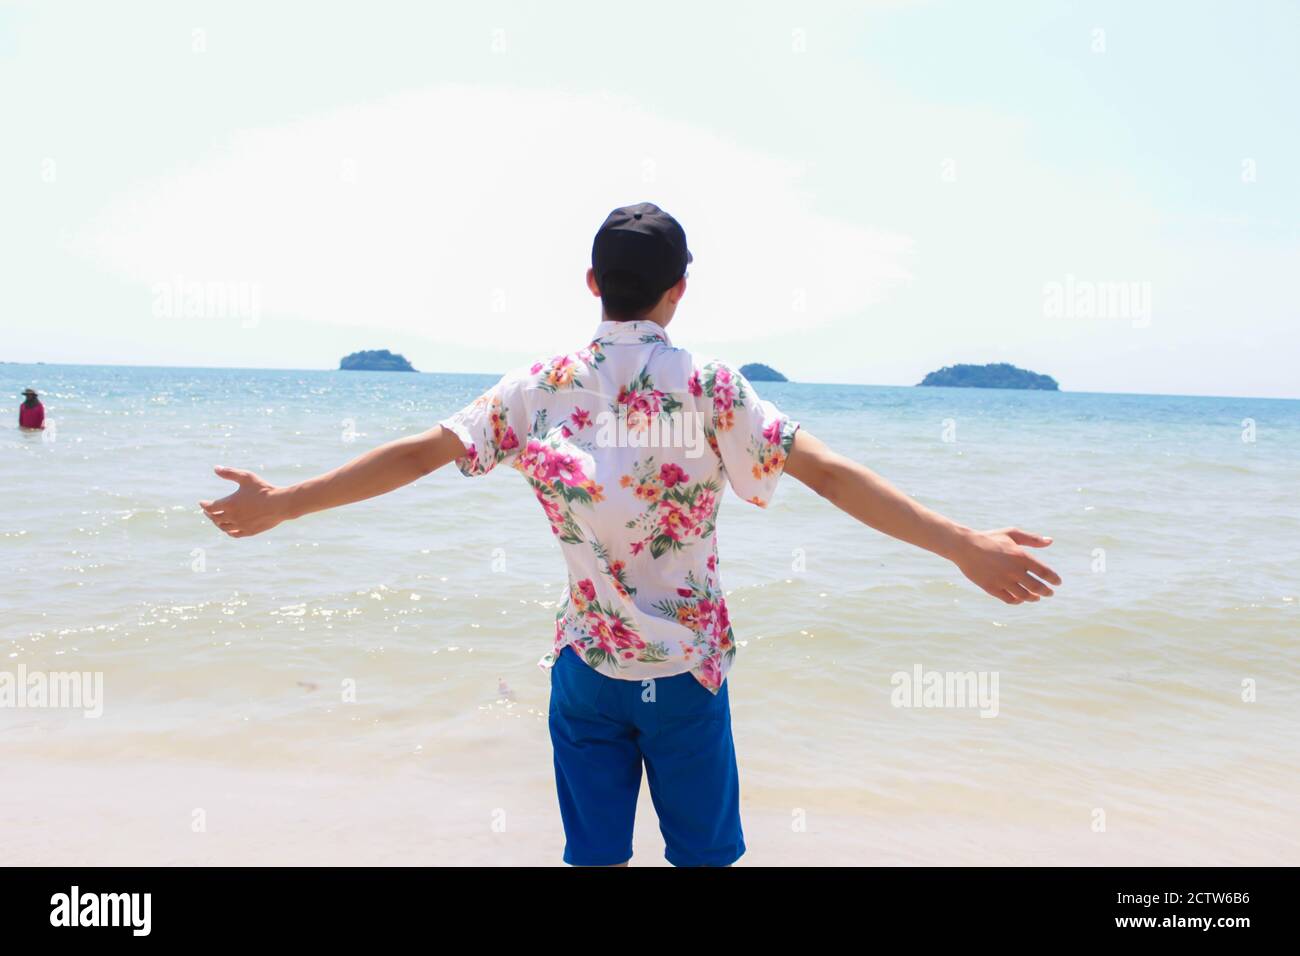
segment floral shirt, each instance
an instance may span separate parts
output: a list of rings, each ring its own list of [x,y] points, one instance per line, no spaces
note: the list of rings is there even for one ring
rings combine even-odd
[[[604,321],[587,347],[513,371],[464,409],[439,424],[457,434],[467,453],[455,463],[463,474],[477,477],[506,462],[522,473],[542,507],[565,556],[570,577],[557,615],[554,645],[543,666],[548,666],[566,645],[572,645],[591,667],[612,678],[643,680],[689,672],[713,694],[719,690],[733,660],[736,644],[720,581],[715,530],[725,481],[743,499],[763,508],[770,501],[799,425],[759,397],[741,373],[718,361],[698,362],[689,352],[673,347],[664,328],[650,321]]]

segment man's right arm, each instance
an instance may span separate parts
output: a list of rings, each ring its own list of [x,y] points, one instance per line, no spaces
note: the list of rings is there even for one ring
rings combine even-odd
[[[423,433],[392,441],[373,449],[332,471],[291,486],[277,487],[249,471],[220,467],[215,470],[218,476],[237,483],[237,490],[220,500],[199,502],[204,511],[218,527],[232,537],[245,537],[267,531],[286,520],[378,496],[408,484],[465,455],[467,450],[453,431],[440,425]]]

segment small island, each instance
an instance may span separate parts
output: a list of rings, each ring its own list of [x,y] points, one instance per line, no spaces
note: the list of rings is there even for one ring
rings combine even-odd
[[[357,351],[341,359],[339,370],[384,371],[416,372],[416,370],[404,356],[393,353],[386,349],[381,350]]]
[[[1059,390],[1059,384],[1050,376],[1022,369],[1008,363],[994,363],[983,365],[961,364],[946,367],[927,374],[919,386],[970,387],[1043,390]]]
[[[740,366],[739,372],[748,380],[758,382],[787,382],[788,380],[783,374],[762,363],[750,363]]]

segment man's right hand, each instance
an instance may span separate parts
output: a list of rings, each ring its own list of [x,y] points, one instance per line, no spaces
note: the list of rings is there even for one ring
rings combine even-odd
[[[289,519],[375,497],[404,486],[465,455],[468,451],[454,432],[439,425],[422,433],[391,441],[358,456],[346,464],[327,473],[290,486],[277,487],[246,470],[219,467],[214,470],[218,476],[237,483],[238,489],[221,500],[200,502],[200,506],[217,527],[232,537],[246,537],[264,532]]]
[[[214,471],[220,477],[237,483],[238,488],[229,495],[215,501],[200,501],[200,506],[216,526],[232,537],[246,537],[270,530],[289,517],[283,491],[249,471],[218,466]]]

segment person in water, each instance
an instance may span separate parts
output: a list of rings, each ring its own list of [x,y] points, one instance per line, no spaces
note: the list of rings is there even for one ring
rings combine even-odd
[[[24,392],[24,400],[19,409],[19,426],[22,428],[39,430],[44,428],[45,410],[43,404],[39,401],[38,392],[28,387]]]
[[[1049,546],[1051,539],[1014,528],[977,532],[926,508],[865,467],[836,453],[768,401],[730,364],[699,358],[671,343],[667,330],[687,289],[686,265],[693,261],[681,224],[652,203],[614,209],[596,233],[585,284],[601,302],[601,319],[587,345],[510,372],[469,405],[422,433],[383,444],[325,475],[279,487],[246,470],[218,467],[215,474],[239,486],[227,497],[199,504],[217,527],[236,539],[260,534],[285,521],[390,492],[454,462],[465,476],[481,476],[506,463],[519,471],[543,508],[567,564],[568,576],[546,665],[550,671],[549,725],[558,798],[566,840],[564,861],[575,866],[623,866],[632,856],[633,826],[643,764],[671,864],[729,866],[745,852],[726,678],[739,643],[725,602],[715,533],[725,483],[745,501],[764,508],[786,472],[840,509],[878,531],[941,556],[990,596],[1012,606],[1049,597],[1060,576],[1024,549]]]

